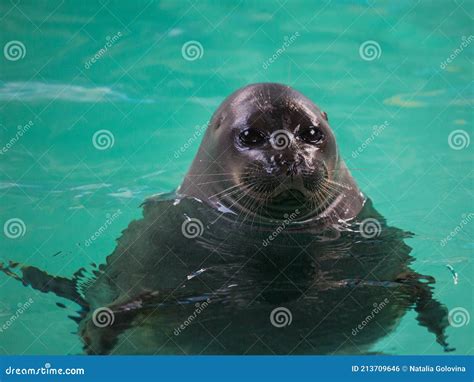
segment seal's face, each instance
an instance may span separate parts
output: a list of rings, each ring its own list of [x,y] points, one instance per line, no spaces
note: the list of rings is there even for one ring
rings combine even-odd
[[[334,136],[329,127],[326,114],[321,112],[311,103],[301,96],[295,97],[295,92],[285,88],[281,93],[261,94],[260,99],[252,97],[243,102],[236,102],[237,106],[234,111],[237,117],[221,124],[216,132],[219,145],[232,142],[232,147],[229,151],[235,159],[232,166],[234,184],[246,193],[241,195],[240,205],[245,208],[256,210],[260,213],[278,216],[279,211],[283,214],[295,209],[319,212],[330,200],[334,192],[333,177],[337,162],[337,149]]]
[[[303,109],[288,110],[275,106],[264,110],[255,110],[244,123],[233,127],[233,131],[235,148],[241,159],[241,168],[237,172],[238,180],[247,183],[250,191],[257,197],[270,198],[276,198],[280,195],[285,194],[307,198],[319,191],[325,180],[329,179],[331,161],[326,160],[337,154],[332,134],[325,123],[313,113],[308,113]]]
[[[311,218],[324,212],[343,192],[351,189],[354,184],[345,182],[345,177],[351,180],[343,164],[339,159],[335,138],[329,126],[326,114],[300,93],[286,86],[275,84],[255,84],[239,90],[224,101],[214,115],[199,152],[183,186],[183,193],[211,200],[215,204],[224,205],[248,216],[257,215],[279,219],[283,218],[292,211],[299,211],[301,219]]]

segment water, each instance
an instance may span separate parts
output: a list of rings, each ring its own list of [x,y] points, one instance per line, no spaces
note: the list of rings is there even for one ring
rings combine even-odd
[[[435,277],[434,297],[454,313],[460,311],[463,319],[472,316],[472,197],[472,145],[463,148],[462,139],[472,135],[472,55],[470,19],[473,4],[448,2],[430,4],[363,2],[352,4],[342,1],[313,5],[302,2],[226,5],[170,2],[130,4],[106,2],[99,5],[55,3],[44,5],[5,2],[0,6],[2,17],[2,46],[12,40],[21,41],[27,54],[19,60],[0,60],[1,146],[17,136],[19,124],[25,133],[1,154],[1,224],[16,217],[26,224],[18,239],[1,235],[1,261],[14,260],[69,277],[80,267],[101,264],[116,246],[115,240],[131,221],[142,216],[141,202],[149,195],[174,190],[180,183],[198,147],[201,128],[224,97],[247,83],[268,81],[287,83],[305,94],[326,111],[343,155],[357,182],[389,224],[416,234],[405,242],[411,247],[415,271]],[[75,322],[67,317],[77,312],[77,304],[24,287],[14,279],[1,276],[0,323],[8,323],[8,328],[0,333],[1,354],[75,354],[83,351]],[[367,351],[394,354],[445,354],[426,329],[419,325],[412,309],[400,318],[398,325],[376,340]],[[448,343],[456,349],[455,354],[471,354],[472,324],[447,327]],[[203,56],[195,60],[183,59],[182,45],[196,39],[203,47]],[[99,151],[92,142],[95,132],[106,129],[113,134],[113,146]],[[366,50],[365,61],[358,50],[368,40],[377,41],[375,60]],[[16,321],[8,318],[32,298],[33,303],[28,304]],[[106,227],[95,241],[90,239],[105,223]],[[451,265],[458,275],[457,284],[446,265]],[[459,140],[447,138],[455,130]],[[455,233],[449,241],[442,242],[451,232]],[[64,304],[67,310],[57,307],[56,302]],[[99,51],[109,42],[105,54]]]

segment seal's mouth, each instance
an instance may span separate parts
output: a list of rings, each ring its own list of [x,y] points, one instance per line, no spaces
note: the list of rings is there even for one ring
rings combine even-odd
[[[301,205],[307,202],[311,197],[311,190],[306,186],[301,176],[283,179],[276,177],[266,177],[262,176],[255,184],[245,187],[249,196],[259,200],[263,203],[279,204],[296,203]]]
[[[304,207],[308,205],[308,196],[304,194],[301,190],[295,189],[294,188],[282,191],[278,193],[274,196],[269,197],[265,204],[265,208],[260,212],[268,217],[279,219],[282,219],[291,212],[297,211],[299,212],[307,208]]]
[[[290,188],[275,194],[271,199],[274,203],[279,203],[284,204],[294,202],[299,202],[299,204],[303,204],[307,201],[307,196],[305,196],[303,192],[298,189],[292,189]]]
[[[305,219],[321,212],[328,204],[335,194],[329,185],[329,172],[323,161],[311,168],[300,168],[295,173],[287,174],[278,168],[274,171],[263,166],[253,165],[244,169],[239,179],[244,195],[237,202],[238,206],[252,215],[259,215],[266,218],[281,219],[290,212],[299,211],[298,219]]]

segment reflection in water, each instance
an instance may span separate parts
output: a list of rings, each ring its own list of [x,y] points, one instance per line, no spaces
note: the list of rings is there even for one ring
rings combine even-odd
[[[177,201],[170,195],[147,200],[143,219],[131,222],[119,240],[115,250],[90,278],[83,268],[77,272],[73,280],[50,276],[35,268],[12,263],[2,271],[42,291],[50,291],[78,302],[82,307],[78,321],[86,352],[96,354],[286,354],[367,353],[374,342],[390,332],[409,309],[417,311],[417,320],[430,331],[445,350],[449,350],[444,333],[447,323],[446,309],[432,298],[430,285],[434,279],[417,274],[409,269],[411,248],[402,241],[411,235],[397,228],[389,227],[368,201],[355,221],[332,226],[323,232],[313,232],[310,224],[298,224],[287,219],[285,225],[246,221],[233,214],[220,212],[194,199],[185,198]],[[372,229],[363,226],[368,222],[372,223]]]
[[[15,100],[23,102],[31,101],[60,100],[74,102],[104,102],[117,101],[147,103],[153,103],[154,101],[150,99],[134,99],[123,93],[106,86],[96,87],[86,87],[79,85],[74,85],[62,83],[46,83],[33,81],[27,82],[6,82],[0,85],[0,101],[11,101]]]

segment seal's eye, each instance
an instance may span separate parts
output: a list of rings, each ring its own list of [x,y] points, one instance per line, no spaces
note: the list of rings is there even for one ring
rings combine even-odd
[[[315,144],[320,142],[324,139],[324,135],[322,131],[318,128],[314,126],[310,126],[307,128],[302,130],[299,135],[299,138],[308,143]]]
[[[247,146],[255,146],[263,144],[265,140],[265,136],[264,133],[257,129],[253,128],[250,128],[243,131],[239,134],[239,139],[241,143]]]

